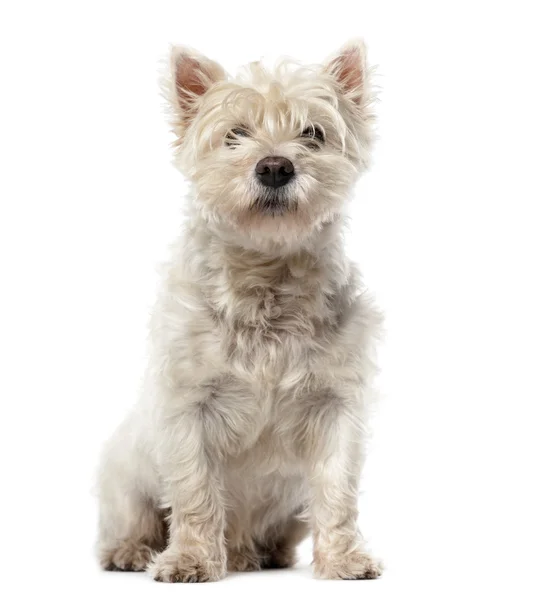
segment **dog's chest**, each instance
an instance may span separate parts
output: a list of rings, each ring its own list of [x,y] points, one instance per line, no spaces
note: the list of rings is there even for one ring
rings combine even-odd
[[[311,355],[316,352],[325,339],[325,333],[334,319],[327,297],[318,285],[304,285],[292,280],[270,285],[259,285],[249,289],[239,291],[233,298],[218,324],[225,359],[232,372],[239,377],[249,379],[262,385],[281,385],[289,378],[298,378],[305,375],[309,367]]]

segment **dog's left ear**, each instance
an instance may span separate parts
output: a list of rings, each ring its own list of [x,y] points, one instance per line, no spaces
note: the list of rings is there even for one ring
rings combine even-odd
[[[334,78],[342,94],[353,102],[356,106],[361,106],[368,101],[370,91],[369,70],[367,64],[366,46],[362,40],[355,40],[348,43],[333,57],[328,62],[326,68],[327,72]]]
[[[202,98],[215,83],[226,79],[225,71],[220,65],[195,51],[181,46],[175,46],[171,49],[170,60],[170,79],[166,83],[166,93],[173,112],[173,120],[177,128],[176,133],[180,138],[198,110]]]

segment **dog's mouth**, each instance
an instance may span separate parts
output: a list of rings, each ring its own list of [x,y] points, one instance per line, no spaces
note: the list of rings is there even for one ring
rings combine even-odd
[[[251,210],[276,217],[297,209],[297,202],[288,196],[287,192],[280,190],[272,190],[264,192],[257,197],[251,206]]]

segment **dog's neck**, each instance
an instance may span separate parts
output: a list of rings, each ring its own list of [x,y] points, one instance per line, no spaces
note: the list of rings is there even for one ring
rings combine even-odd
[[[354,287],[355,274],[344,251],[342,231],[344,223],[340,222],[327,224],[309,244],[292,253],[270,254],[238,244],[225,233],[221,234],[200,221],[190,222],[191,256],[198,260],[194,278],[202,289],[203,298],[220,317],[252,325],[270,322],[283,322],[283,316],[299,311],[310,312],[309,318],[327,316],[332,299],[338,296],[343,288]]]
[[[190,231],[195,239],[199,252],[204,255],[209,248],[209,261],[213,267],[238,270],[244,273],[249,272],[259,277],[269,274],[278,268],[288,268],[294,273],[300,272],[303,277],[311,270],[330,269],[335,277],[347,271],[349,263],[344,250],[343,235],[346,220],[340,217],[330,222],[325,223],[300,244],[293,247],[278,244],[276,240],[269,244],[254,244],[254,234],[248,236],[238,235],[234,229],[211,225],[200,218],[191,221]]]

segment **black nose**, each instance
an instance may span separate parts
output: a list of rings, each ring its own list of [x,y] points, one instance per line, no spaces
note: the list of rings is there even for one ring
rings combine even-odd
[[[286,185],[294,176],[294,167],[291,161],[283,157],[272,156],[274,157],[266,157],[258,162],[255,169],[258,179],[265,185],[270,187],[277,188]]]

